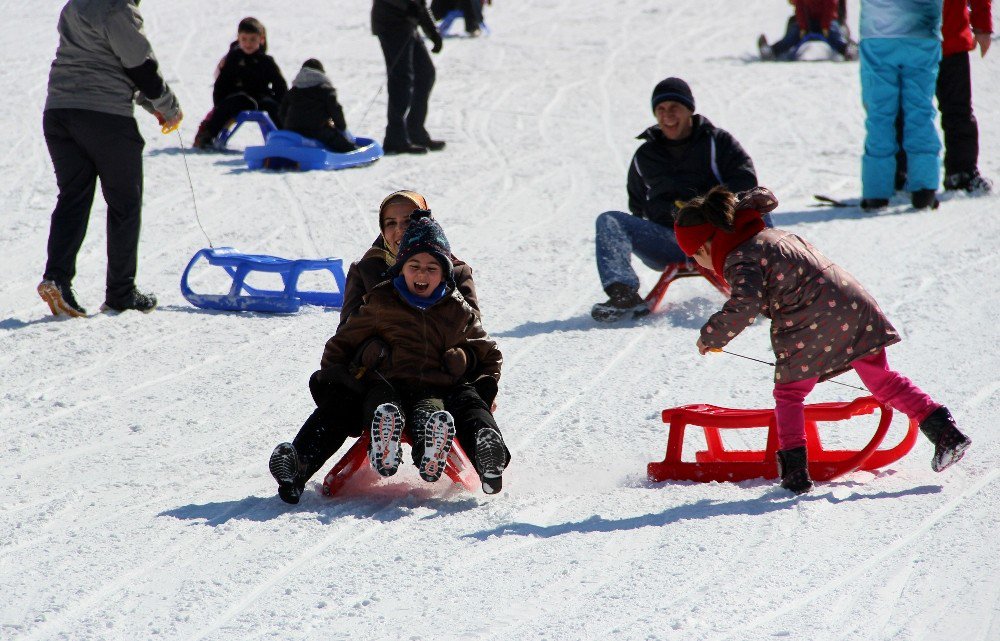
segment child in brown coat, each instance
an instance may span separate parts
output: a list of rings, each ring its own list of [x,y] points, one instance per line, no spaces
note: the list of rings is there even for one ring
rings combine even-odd
[[[687,203],[680,211],[674,228],[681,249],[704,267],[723,277],[732,286],[731,298],[704,325],[696,345],[701,354],[723,348],[761,313],[771,319],[771,339],[776,358],[774,398],[779,446],[778,465],[783,487],[799,494],[813,487],[808,474],[803,406],[804,399],[817,383],[853,368],[875,398],[919,422],[921,431],[936,445],[931,468],[940,472],[960,459],[972,441],[958,430],[948,409],[931,398],[903,376],[889,368],[884,348],[901,340],[870,294],[850,275],[801,238],[781,229],[765,228],[759,210],[739,206],[733,194],[721,185]]]

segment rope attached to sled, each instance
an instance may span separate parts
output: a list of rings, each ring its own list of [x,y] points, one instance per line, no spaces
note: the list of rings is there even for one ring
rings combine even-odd
[[[209,244],[209,247],[214,249],[214,245],[201,222],[191,176],[188,163],[186,150],[179,128],[176,131],[180,144],[185,169],[194,207],[195,216],[198,225]]]
[[[735,356],[756,362],[771,366],[775,366],[775,362],[770,362],[758,359],[722,349],[712,350],[710,351],[716,351]],[[858,386],[847,384],[832,379],[828,379],[822,382],[827,382],[836,384],[865,392],[870,390]]]

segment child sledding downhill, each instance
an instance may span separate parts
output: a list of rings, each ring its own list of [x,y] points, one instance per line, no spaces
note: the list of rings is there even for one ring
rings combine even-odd
[[[510,457],[489,407],[495,400],[502,356],[479,322],[479,316],[456,287],[450,247],[439,225],[424,211],[418,211],[400,241],[383,229],[386,250],[399,248],[388,274],[390,279],[373,286],[362,306],[342,311],[343,324],[327,344],[320,369],[309,383],[318,407],[292,443],[279,444],[268,465],[279,484],[279,494],[285,502],[297,503],[305,482],[342,443],[362,417],[370,424],[370,458],[373,468],[385,477],[395,473],[401,459],[401,437],[405,427],[412,445],[413,459],[423,479],[433,482],[441,478],[454,436],[471,455],[485,493],[495,493],[502,488],[502,474]],[[413,211],[413,203],[424,198],[413,192],[397,192],[386,199]],[[365,365],[356,378],[350,363],[356,353]],[[384,218],[391,218],[395,212],[383,202]],[[359,281],[356,270],[365,260],[351,267]],[[351,409],[360,404],[357,417]]]
[[[273,58],[267,54],[267,40],[265,27],[257,18],[247,17],[239,22],[237,40],[231,43],[229,51],[219,64],[213,91],[213,108],[200,124],[193,145],[200,149],[211,149],[220,131],[243,110],[265,110],[278,127],[282,126],[278,109],[287,89],[286,81]]]
[[[849,40],[844,34],[842,25],[844,17],[838,14],[838,0],[790,0],[790,4],[795,6],[795,14],[788,21],[786,33],[782,39],[769,45],[763,33],[757,41],[762,60],[792,60],[799,47],[807,37],[822,40],[846,60],[855,60],[859,57],[857,45]]]
[[[319,141],[331,151],[342,153],[358,149],[347,131],[347,124],[335,90],[320,61],[310,58],[304,62],[281,103],[279,114],[283,128]]]
[[[678,214],[675,230],[680,248],[704,267],[713,270],[731,284],[732,296],[703,326],[696,346],[701,354],[723,348],[761,313],[771,319],[771,339],[776,358],[774,396],[779,447],[778,464],[782,487],[801,494],[813,486],[808,472],[803,402],[816,383],[853,368],[876,399],[918,422],[920,429],[935,446],[931,469],[940,472],[960,459],[972,441],[959,431],[948,409],[937,403],[905,377],[889,368],[884,348],[901,340],[868,292],[854,278],[797,235],[782,230],[765,228],[759,210],[738,208],[734,195],[721,185],[687,203]]]

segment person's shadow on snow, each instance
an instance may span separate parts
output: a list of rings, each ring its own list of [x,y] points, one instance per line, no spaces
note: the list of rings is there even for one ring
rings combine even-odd
[[[942,486],[919,486],[908,490],[870,494],[853,493],[849,496],[841,498],[820,489],[816,493],[792,498],[785,490],[776,490],[756,499],[727,502],[716,502],[708,499],[669,508],[657,514],[649,514],[622,519],[609,519],[596,515],[582,521],[543,526],[527,523],[509,523],[492,529],[467,534],[462,537],[483,541],[495,536],[530,536],[542,538],[549,538],[572,533],[601,533],[625,531],[648,527],[660,527],[669,525],[677,522],[737,515],[754,516],[795,508],[800,502],[813,501],[825,501],[833,503],[851,502],[861,500],[895,499],[904,496],[935,494],[942,491]]]

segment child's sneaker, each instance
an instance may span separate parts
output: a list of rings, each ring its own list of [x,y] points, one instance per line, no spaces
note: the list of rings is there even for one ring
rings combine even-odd
[[[395,474],[401,461],[402,453],[400,441],[404,424],[404,418],[398,407],[391,403],[385,403],[376,408],[371,426],[369,450],[369,459],[372,466],[381,476],[389,477]]]
[[[40,296],[48,305],[54,316],[66,315],[73,317],[85,317],[88,312],[76,301],[74,292],[69,285],[51,280],[44,280],[37,286],[37,291]]]
[[[935,446],[935,451],[931,463],[932,469],[936,472],[941,472],[961,459],[971,444],[971,440],[959,431],[949,410],[945,407],[941,406],[925,418],[920,424],[920,429]]]
[[[446,411],[436,411],[429,416],[423,430],[424,446],[424,451],[418,467],[421,478],[428,482],[436,482],[444,472],[447,460],[455,434],[455,427],[453,417]]]
[[[506,465],[506,453],[502,438],[498,431],[489,427],[478,430],[476,437],[475,466],[480,476],[484,493],[489,494],[494,494],[502,490],[502,474]]]
[[[293,445],[286,442],[278,445],[271,454],[269,461],[269,471],[278,483],[278,494],[285,503],[297,504],[304,489],[304,483],[300,482],[299,473],[299,465],[297,453]]]
[[[807,451],[804,446],[787,450],[778,450],[777,457],[778,473],[782,480],[780,486],[797,494],[802,494],[812,489],[813,484],[809,474],[807,462]]]

